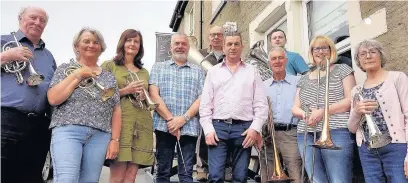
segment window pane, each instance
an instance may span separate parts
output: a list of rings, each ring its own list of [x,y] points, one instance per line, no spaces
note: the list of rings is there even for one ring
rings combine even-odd
[[[342,0],[340,1],[311,1],[307,4],[309,36],[309,40],[313,39],[317,35],[325,35],[329,37],[336,43],[336,39],[343,36],[349,36],[349,26],[347,20],[347,11],[346,0]]]

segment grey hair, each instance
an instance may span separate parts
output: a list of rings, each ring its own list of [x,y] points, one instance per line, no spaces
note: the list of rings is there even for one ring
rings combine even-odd
[[[172,46],[174,42],[173,38],[176,36],[182,36],[186,37],[188,45],[189,43],[190,45],[188,38],[188,36],[186,34],[177,32],[175,33],[173,33],[171,37],[171,44]]]
[[[277,46],[273,46],[268,53],[268,58],[269,58],[272,52],[275,51],[280,51],[284,53],[286,58],[286,50],[284,48]]]
[[[44,10],[42,8],[30,6],[25,7],[21,8],[19,13],[18,16],[18,22],[19,20],[19,23],[22,18],[24,14],[28,9],[32,8],[36,8],[40,9],[45,12],[46,18],[46,22],[48,22],[49,18],[48,13]]]
[[[384,53],[382,45],[380,42],[373,39],[368,39],[370,40],[365,40],[359,43],[356,47],[354,54],[354,59],[356,60],[356,64],[362,71],[366,72],[362,67],[360,63],[359,56],[358,58],[359,49],[363,47],[368,49],[373,48],[379,51],[380,55],[381,63],[381,67],[384,67],[387,61],[386,56]]]
[[[106,49],[106,44],[102,35],[98,30],[91,28],[87,27],[83,27],[74,37],[73,42],[73,49],[75,54],[78,60],[79,54],[75,47],[77,46],[80,40],[80,37],[86,32],[88,32],[94,35],[99,42],[101,46],[101,52],[104,52]]]

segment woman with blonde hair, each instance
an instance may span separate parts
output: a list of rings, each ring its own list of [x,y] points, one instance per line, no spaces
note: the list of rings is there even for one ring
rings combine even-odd
[[[348,123],[349,130],[353,133],[356,133],[356,139],[361,162],[366,182],[374,183],[391,182],[400,183],[407,182],[408,168],[407,141],[408,133],[406,127],[408,123],[408,76],[402,72],[396,71],[387,71],[384,67],[386,60],[381,43],[375,40],[365,40],[356,46],[355,57],[357,66],[363,71],[367,73],[367,78],[364,83],[354,87],[352,91],[352,96],[361,96],[363,100],[352,100],[350,117]],[[371,136],[366,120],[365,114],[369,114],[372,120],[382,135],[380,138]]]
[[[345,64],[334,64],[337,60],[337,53],[336,48],[332,40],[326,36],[317,36],[310,42],[309,53],[309,59],[315,67],[320,64],[323,68],[326,64],[326,58],[330,61],[329,70],[330,68],[329,81],[329,109],[328,109],[331,139],[336,146],[340,146],[341,150],[321,149],[309,146],[315,144],[314,133],[316,129],[316,139],[320,139],[322,129],[324,112],[326,71],[320,71],[320,83],[317,84],[318,70],[316,69],[301,77],[297,86],[297,92],[292,110],[293,115],[301,119],[297,127],[297,135],[299,151],[302,157],[305,161],[305,167],[309,177],[313,182],[324,183],[328,182],[335,183],[339,182],[348,183],[352,182],[352,162],[354,143],[347,128],[347,121],[349,117],[351,94],[351,90],[355,85],[355,80],[352,69]],[[306,119],[306,112],[310,112],[308,116]],[[318,87],[320,88],[319,93],[316,92]],[[304,148],[307,150],[304,155]],[[307,132],[305,140],[305,132]]]

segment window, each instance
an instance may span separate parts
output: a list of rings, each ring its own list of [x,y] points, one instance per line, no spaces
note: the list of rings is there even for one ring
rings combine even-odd
[[[286,34],[288,40],[287,29],[287,18],[285,14],[283,17],[267,30],[266,33],[267,36],[265,37],[264,44],[264,48],[267,53],[271,48],[272,47],[271,42],[271,34],[272,30],[276,29],[280,29],[284,31]]]
[[[188,35],[192,36],[193,34],[194,36],[194,8],[191,8],[191,11],[189,13],[189,30]]]

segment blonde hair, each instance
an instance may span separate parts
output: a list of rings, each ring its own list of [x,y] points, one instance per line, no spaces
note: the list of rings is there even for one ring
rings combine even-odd
[[[316,64],[313,58],[313,52],[312,50],[315,44],[319,43],[323,43],[321,42],[328,44],[330,49],[330,63],[332,64],[336,62],[337,60],[337,50],[334,43],[329,37],[321,35],[319,35],[312,39],[312,40],[310,43],[309,49],[308,54],[309,52],[308,58],[309,56],[309,61],[311,61],[312,65],[316,65]]]

